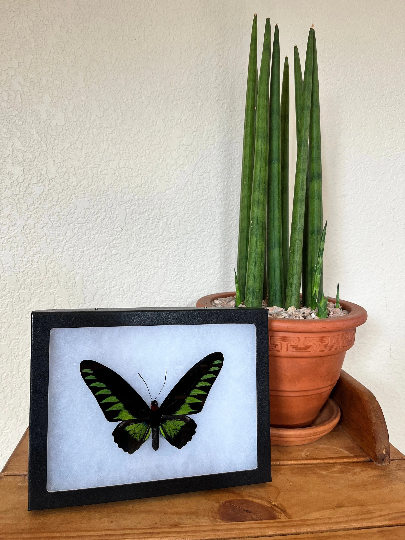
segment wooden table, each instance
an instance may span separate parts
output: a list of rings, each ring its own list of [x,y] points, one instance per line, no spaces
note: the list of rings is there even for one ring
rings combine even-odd
[[[305,446],[272,448],[272,467],[273,479],[271,483],[141,500],[62,509],[27,512],[27,470],[28,434],[24,436],[0,476],[0,539],[34,539],[126,540],[135,539],[218,539],[263,538],[306,540],[405,540],[405,456],[389,445],[380,426],[382,413],[374,414],[372,410],[377,404],[371,393],[345,374],[339,382],[333,396],[342,409],[342,421],[331,433],[318,441]],[[362,412],[356,405],[362,399],[370,403]]]

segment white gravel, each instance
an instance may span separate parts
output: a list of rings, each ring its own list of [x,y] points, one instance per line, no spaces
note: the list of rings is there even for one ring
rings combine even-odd
[[[280,319],[307,319],[314,320],[318,319],[317,312],[316,310],[312,310],[307,307],[299,307],[301,308],[290,307],[286,310],[277,306],[268,307],[264,305],[262,306],[267,308],[269,318]],[[213,307],[230,308],[235,308],[235,297],[233,296],[226,297],[215,299],[212,303]],[[348,312],[341,308],[336,308],[334,303],[328,302],[327,306],[328,312],[328,318],[346,315]],[[244,307],[243,304],[239,307]]]

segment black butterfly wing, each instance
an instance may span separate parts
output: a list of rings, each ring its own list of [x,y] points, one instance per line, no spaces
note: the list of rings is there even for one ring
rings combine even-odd
[[[196,432],[197,425],[194,420],[186,416],[169,416],[163,415],[161,419],[160,432],[165,439],[172,445],[179,449],[180,449],[188,443]]]
[[[119,375],[109,368],[95,361],[89,360],[85,360],[80,363],[80,369],[83,380],[91,391],[96,399],[106,419],[111,422],[133,420],[137,420],[148,421],[150,414],[150,410],[148,406],[138,393]]]
[[[131,454],[138,450],[141,446],[149,437],[152,431],[149,422],[140,422],[129,420],[121,422],[114,430],[113,433],[114,441],[121,449],[130,454]]]
[[[130,454],[134,453],[150,437],[151,429],[149,421],[150,417],[150,409],[138,393],[119,375],[109,368],[95,361],[89,360],[83,360],[80,365],[81,374],[84,381],[95,397],[106,419],[111,422],[122,421],[113,431],[114,440],[121,449]]]
[[[204,358],[195,364],[180,380],[174,387],[163,402],[160,408],[162,415],[171,416],[184,416],[199,413],[202,409],[208,396],[210,390],[222,368],[224,358],[222,352],[214,352]]]

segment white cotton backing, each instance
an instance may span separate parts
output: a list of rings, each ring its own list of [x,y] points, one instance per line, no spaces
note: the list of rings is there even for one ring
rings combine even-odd
[[[59,328],[51,330],[50,342],[49,405],[47,491],[71,490],[253,469],[257,468],[256,330],[253,324],[209,324],[202,325],[135,326],[83,328]],[[146,380],[153,399],[161,389],[167,370],[167,381],[158,399],[159,406],[177,382],[193,365],[207,355],[218,350],[224,354],[223,367],[210,392],[202,412],[191,416],[197,424],[197,430],[191,441],[180,450],[172,446],[160,435],[160,449],[153,451],[150,438],[131,456],[116,445],[111,434],[118,422],[107,422],[96,400],[81,377],[79,366],[82,360],[94,360],[110,368],[123,377],[143,398],[150,405],[148,392],[138,373]]]

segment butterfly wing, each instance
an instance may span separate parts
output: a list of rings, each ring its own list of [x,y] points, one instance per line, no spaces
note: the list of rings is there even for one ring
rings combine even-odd
[[[109,368],[95,361],[89,360],[83,360],[80,365],[81,374],[84,381],[95,397],[106,419],[111,422],[141,419],[142,420],[148,419],[150,411],[149,407],[137,392],[119,375]]]
[[[126,452],[132,454],[150,437],[151,429],[149,421],[150,415],[150,409],[138,393],[119,375],[109,368],[95,361],[89,360],[83,360],[80,365],[81,374],[84,381],[95,397],[106,419],[111,422],[122,421],[113,431],[114,440],[118,446]]]
[[[114,441],[121,449],[130,454],[134,453],[149,437],[151,433],[151,428],[148,422],[140,422],[130,420],[121,422],[114,430],[113,433]]]
[[[160,432],[165,439],[172,445],[179,449],[186,445],[191,439],[195,433],[197,426],[194,420],[186,416],[169,416],[163,415],[161,421],[160,428]]]
[[[171,416],[184,416],[199,413],[202,409],[208,396],[210,390],[222,368],[224,358],[222,352],[214,352],[204,358],[195,364],[180,380],[174,387],[162,403],[161,408],[162,415]]]

